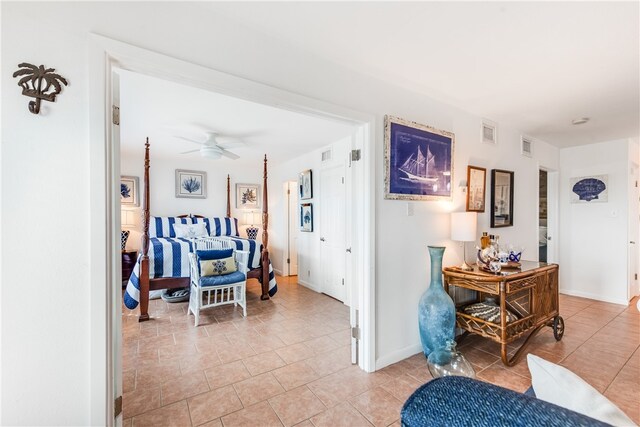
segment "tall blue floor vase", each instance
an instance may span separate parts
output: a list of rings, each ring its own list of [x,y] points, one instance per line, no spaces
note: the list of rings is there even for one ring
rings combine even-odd
[[[420,336],[424,354],[427,358],[431,352],[435,350],[446,346],[447,341],[454,340],[455,336],[455,307],[453,301],[443,288],[442,273],[442,260],[445,249],[445,247],[428,246],[431,264],[431,279],[429,287],[422,296],[419,303],[419,324]]]

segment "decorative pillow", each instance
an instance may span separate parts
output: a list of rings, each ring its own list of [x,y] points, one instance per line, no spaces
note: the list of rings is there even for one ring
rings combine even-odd
[[[214,218],[195,218],[195,223],[204,223],[207,230],[210,236],[214,237],[219,236],[230,236],[239,237],[238,221],[237,218],[221,217],[216,217]]]
[[[176,237],[174,226],[176,224],[191,224],[194,222],[192,218],[188,217],[183,218],[173,217],[151,217],[149,223],[149,236],[152,238],[162,237],[167,238],[171,238]]]
[[[234,259],[232,255],[231,257],[226,258],[222,259],[204,260],[200,261],[201,276],[205,277],[208,276],[223,275],[235,272],[237,271],[237,267]]]
[[[614,404],[578,376],[567,369],[545,360],[532,354],[527,354],[527,360],[532,380],[532,384],[537,398],[571,410],[609,424],[617,426],[635,426],[634,422]]]
[[[173,226],[175,233],[176,238],[191,238],[204,237],[208,236],[205,224],[201,223],[191,224],[179,224],[175,223]]]
[[[223,249],[201,250],[196,250],[196,255],[198,262],[205,260],[221,259],[226,258],[233,256],[233,248]]]
[[[500,322],[500,307],[494,304],[489,303],[485,302],[475,303],[464,307],[463,311],[467,314],[481,319],[489,322],[499,324]],[[518,319],[515,315],[508,310],[506,310],[506,322],[510,323]]]

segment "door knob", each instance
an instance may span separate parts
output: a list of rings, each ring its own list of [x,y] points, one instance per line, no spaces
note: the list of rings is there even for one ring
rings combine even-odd
[[[346,251],[347,253],[351,253],[352,252],[351,248],[347,248]]]
[[[631,241],[628,243],[632,244],[635,244],[635,241]]]
[[[324,242],[326,240],[324,239],[326,238],[322,237],[321,236],[320,241]]]

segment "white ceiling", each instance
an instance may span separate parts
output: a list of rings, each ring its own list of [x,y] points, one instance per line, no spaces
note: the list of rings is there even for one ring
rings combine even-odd
[[[267,152],[271,164],[282,162],[327,145],[353,133],[355,128],[350,124],[287,111],[152,77],[121,70],[120,75],[121,99],[121,152],[139,155],[143,151],[145,138],[149,136],[154,157],[180,157],[180,153],[201,147],[176,137],[181,136],[202,141],[206,139],[205,130],[214,131],[220,133],[219,142],[245,142],[244,146],[228,149],[241,157],[235,161],[225,158],[214,161],[223,165],[257,165]],[[200,154],[196,152],[182,155],[186,158],[201,159]]]
[[[409,88],[497,122],[509,123],[528,134],[561,147],[610,140],[638,135],[640,78],[639,6],[637,2],[295,2],[219,2],[199,4],[227,17],[317,56],[359,72]],[[591,122],[581,126],[571,126],[571,119],[590,116]]]

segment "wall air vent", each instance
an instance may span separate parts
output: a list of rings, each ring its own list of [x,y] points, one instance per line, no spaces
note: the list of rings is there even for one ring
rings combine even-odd
[[[484,143],[493,144],[497,144],[497,124],[488,120],[482,120],[481,135],[481,141]]]
[[[331,160],[332,156],[332,150],[330,149],[325,151],[321,153],[322,160],[320,161],[325,162]]]
[[[533,141],[532,139],[528,137],[522,136],[521,139],[521,151],[522,155],[529,157],[532,157],[533,145]]]

